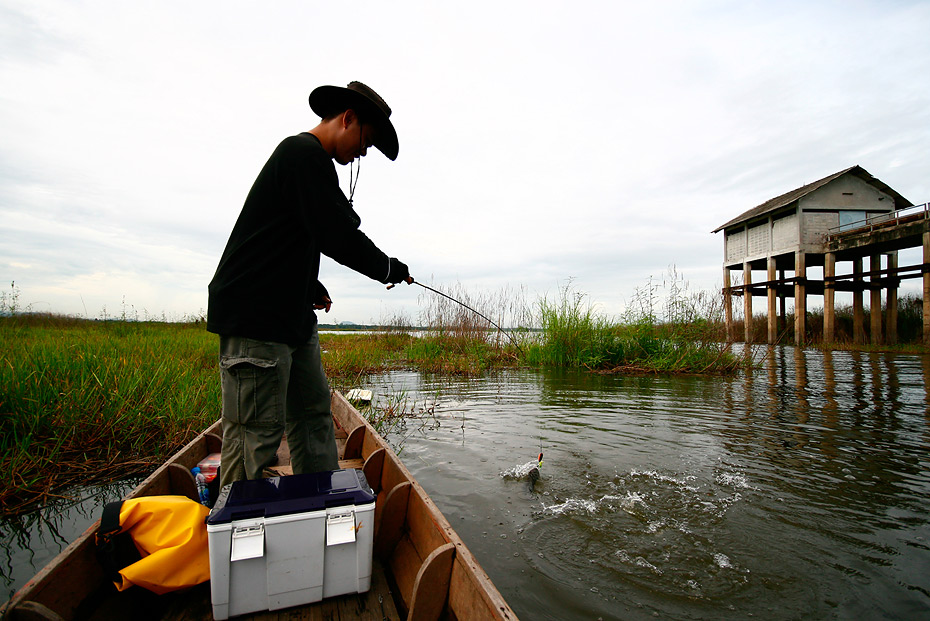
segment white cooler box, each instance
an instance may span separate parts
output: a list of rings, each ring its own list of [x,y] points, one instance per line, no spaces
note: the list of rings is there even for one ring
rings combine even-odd
[[[375,498],[361,470],[351,469],[237,482],[223,489],[207,520],[213,615],[217,619],[264,610],[272,610],[314,602],[326,597],[367,591],[370,587]]]

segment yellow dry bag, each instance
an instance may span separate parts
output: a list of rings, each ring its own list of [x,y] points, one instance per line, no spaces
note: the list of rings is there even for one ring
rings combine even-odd
[[[118,590],[122,591],[135,584],[159,594],[192,586],[210,579],[208,537],[205,522],[209,508],[184,496],[150,496],[109,503],[105,507],[100,527],[96,534],[98,557]]]

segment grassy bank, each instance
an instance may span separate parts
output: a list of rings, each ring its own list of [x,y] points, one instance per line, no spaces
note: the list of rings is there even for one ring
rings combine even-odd
[[[222,414],[217,365],[217,336],[206,331],[204,324],[81,320],[49,315],[22,315],[0,318],[0,500],[4,512],[17,512],[30,504],[47,499],[67,486],[146,474]],[[321,334],[324,364],[333,387],[342,390],[358,386],[370,374],[404,367],[433,373],[477,373],[492,366],[515,363],[515,356],[483,340],[477,341],[444,331],[420,339],[402,331],[385,331],[372,334]],[[397,417],[397,404],[391,404],[383,416]]]
[[[216,336],[207,332],[203,323],[177,323],[79,320],[50,315],[14,314],[0,317],[0,502],[5,512],[17,512],[72,485],[145,474],[221,415]],[[675,303],[677,321],[658,320],[644,297],[641,310],[618,322],[599,317],[581,296],[566,288],[556,302],[540,301],[534,318],[514,295],[471,298],[463,290],[449,293],[503,325],[541,325],[542,331],[519,330],[503,334],[446,299],[428,299],[425,314],[430,331],[413,336],[402,318],[394,321],[399,328],[368,333],[321,334],[324,365],[333,388],[344,390],[363,385],[370,374],[396,369],[412,369],[426,373],[473,375],[512,366],[568,366],[603,372],[733,372],[739,363],[714,339],[716,323],[698,316],[699,306]],[[375,423],[404,415],[404,400],[397,400],[370,414]]]
[[[217,417],[219,398],[214,337],[196,324],[174,324],[89,321],[30,316],[0,319],[0,433],[0,499],[5,511],[13,511],[76,482],[92,482],[146,473]]]
[[[394,329],[389,329],[363,334],[342,333],[321,335],[324,365],[332,384],[337,387],[352,384],[352,380],[368,374],[399,369],[412,369],[426,373],[453,375],[477,375],[491,369],[518,365],[521,361],[514,345],[497,343],[495,337],[487,331],[481,334],[468,336],[434,330],[416,335]]]
[[[631,306],[620,320],[612,320],[599,315],[585,296],[566,287],[555,301],[544,299],[538,304],[542,334],[525,345],[525,361],[532,365],[580,367],[599,372],[694,373],[734,373],[746,362],[731,353],[724,342],[724,327],[721,320],[722,310],[717,299],[702,293],[690,294],[681,282],[673,277],[659,296],[658,286],[650,285],[636,292]]]

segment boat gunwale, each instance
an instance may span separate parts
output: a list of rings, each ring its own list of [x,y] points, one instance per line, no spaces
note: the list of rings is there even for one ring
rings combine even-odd
[[[340,392],[332,391],[332,414],[339,425],[348,432],[348,439],[342,450],[344,459],[363,459],[366,476],[378,464],[376,485],[381,486],[381,467],[390,461],[391,466],[411,488],[411,496],[421,501],[429,517],[447,543],[453,545],[453,551],[445,594],[439,605],[440,617],[512,620],[517,618],[477,560],[430,497],[383,438]],[[69,618],[94,587],[74,597],[56,593],[56,587],[70,583],[75,563],[87,565],[91,575],[84,575],[83,584],[98,583],[105,578],[101,567],[86,563],[88,556],[94,557],[93,548],[98,519],[40,570],[5,603],[0,606],[0,620],[14,619],[30,604],[45,608],[57,615],[64,611],[64,618]],[[178,493],[177,488],[183,488],[183,494],[196,500],[196,488],[189,470],[205,455],[218,449],[221,439],[217,434],[222,424],[221,419],[211,425],[168,459],[126,495],[126,499],[146,495],[157,495],[161,486],[165,493]],[[414,593],[401,593],[405,609],[424,601],[423,594],[418,601],[416,593],[429,594],[433,585],[420,583],[434,555],[426,554],[414,585]],[[405,515],[403,525],[407,534],[412,530]],[[388,574],[392,572],[386,559],[383,567]],[[481,598],[481,605],[469,599],[476,595]],[[387,496],[388,491],[379,495],[379,503]],[[382,457],[369,460],[378,451]],[[449,582],[459,586],[449,588]],[[423,607],[436,606],[434,602]]]

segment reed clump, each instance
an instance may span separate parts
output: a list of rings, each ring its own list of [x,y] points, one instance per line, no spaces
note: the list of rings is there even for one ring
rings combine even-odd
[[[427,328],[406,350],[407,359],[416,368],[425,372],[456,375],[471,375],[483,373],[489,369],[521,364],[520,346],[511,332],[502,333],[499,327],[517,325],[529,321],[522,291],[507,288],[497,291],[473,293],[458,285],[445,290],[437,288],[443,295],[427,291],[421,295],[422,323]]]
[[[492,368],[515,365],[517,360],[516,356],[505,347],[496,346],[489,342],[488,334],[480,334],[469,337],[457,336],[453,333],[429,333],[412,341],[406,352],[407,358],[412,366],[423,372],[450,375],[474,375],[483,373]]]
[[[402,427],[406,425],[408,420],[415,417],[424,420],[430,418],[435,419],[435,403],[418,402],[405,390],[399,390],[389,394],[373,395],[371,402],[354,402],[353,404],[375,429],[380,434],[386,437],[396,432]],[[400,453],[403,446],[396,446],[396,450]]]
[[[197,324],[168,324],[77,320],[58,317],[16,316],[0,318],[3,346],[0,355],[0,441],[0,501],[8,513],[53,494],[55,488],[145,474],[220,415],[215,338]]]
[[[389,328],[369,333],[355,333],[347,332],[320,334],[323,364],[330,379],[340,380],[375,373],[398,369],[406,366],[406,351],[414,337],[404,329]]]
[[[599,315],[585,295],[572,289],[570,283],[561,290],[558,299],[551,301],[545,298],[539,302],[539,315],[542,332],[539,338],[527,345],[525,358],[529,364],[551,366],[580,367],[599,372],[702,373],[733,373],[743,364],[743,360],[731,353],[723,338],[722,309],[717,299],[702,292],[691,294],[679,276],[673,271],[661,287],[651,281],[645,288],[637,290],[632,303],[621,320],[612,320]]]

